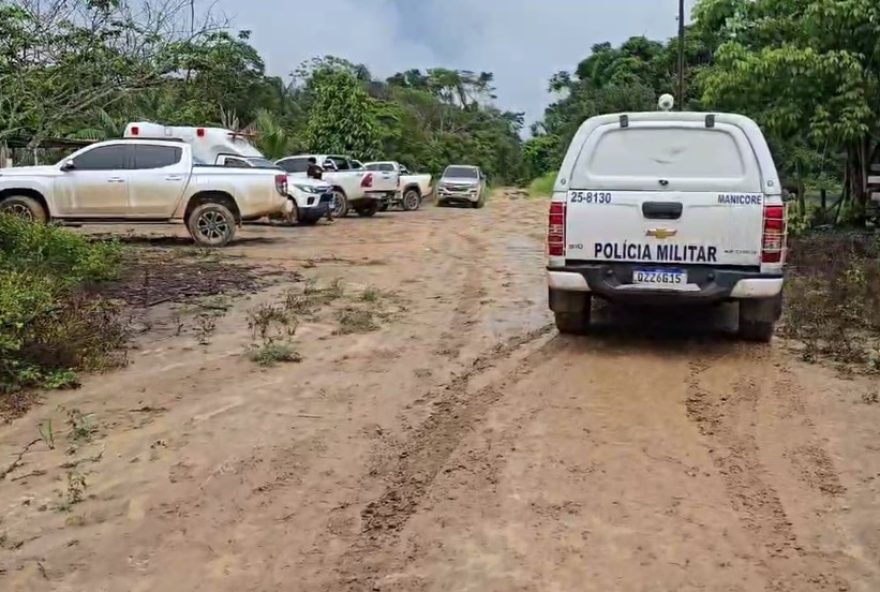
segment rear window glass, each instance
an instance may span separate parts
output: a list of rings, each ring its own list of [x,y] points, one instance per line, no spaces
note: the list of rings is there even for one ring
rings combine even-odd
[[[738,144],[731,135],[722,131],[705,129],[633,128],[612,130],[603,134],[590,154],[581,154],[577,168],[586,167],[589,177],[650,177],[667,180],[680,179],[742,179],[746,172],[746,167]]]
[[[366,169],[372,171],[389,172],[393,172],[394,168],[392,164],[388,163],[371,163],[366,165]]]

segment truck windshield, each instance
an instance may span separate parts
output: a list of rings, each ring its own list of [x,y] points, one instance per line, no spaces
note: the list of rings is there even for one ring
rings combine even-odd
[[[450,166],[444,171],[443,177],[450,178],[457,178],[478,179],[478,174],[476,169],[472,167],[454,166]]]

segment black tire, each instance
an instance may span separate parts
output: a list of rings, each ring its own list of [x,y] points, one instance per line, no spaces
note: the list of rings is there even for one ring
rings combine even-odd
[[[746,341],[761,343],[770,343],[775,331],[775,323],[764,321],[745,321],[741,320],[739,326],[739,334],[740,338]]]
[[[332,218],[342,218],[346,217],[349,211],[349,206],[346,194],[340,189],[333,189],[334,200],[332,206]]]
[[[413,211],[418,210],[421,204],[421,196],[420,191],[414,188],[409,188],[404,193],[402,197],[401,204],[403,211]]]
[[[357,207],[355,209],[357,213],[360,217],[372,217],[380,210],[380,205],[378,201],[372,200],[369,205]]]
[[[196,206],[187,220],[187,227],[195,242],[201,246],[208,247],[221,247],[226,245],[234,238],[237,226],[235,216],[223,203],[209,202]]]
[[[16,216],[31,222],[44,223],[48,220],[48,214],[41,204],[36,199],[26,196],[11,196],[0,201],[0,213]]]
[[[485,203],[485,202],[482,196],[480,196],[477,201],[472,203],[472,207],[476,209],[480,209],[484,207]]]
[[[739,303],[739,337],[746,341],[762,343],[769,343],[772,339],[775,329],[775,322],[782,315],[783,297],[781,293],[772,299],[754,301],[750,300],[744,300]]]
[[[590,309],[589,304],[582,312],[555,312],[555,323],[559,332],[563,334],[574,335],[585,335],[589,333],[590,327]]]

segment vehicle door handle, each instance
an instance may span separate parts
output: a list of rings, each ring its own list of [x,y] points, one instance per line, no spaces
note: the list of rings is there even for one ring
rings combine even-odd
[[[183,177],[179,175],[170,175],[166,177],[166,180],[171,181],[178,181],[183,179]]]
[[[109,184],[110,183],[123,183],[124,179],[120,177],[112,177],[108,179]]]

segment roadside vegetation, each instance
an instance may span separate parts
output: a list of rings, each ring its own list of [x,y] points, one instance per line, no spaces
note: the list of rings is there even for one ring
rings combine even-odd
[[[533,180],[529,185],[528,192],[530,197],[534,198],[550,196],[553,192],[553,189],[558,171],[550,171]]]
[[[116,305],[91,293],[89,289],[118,275],[122,251],[116,242],[91,242],[59,227],[30,224],[13,217],[0,216],[0,392],[4,397],[28,387],[60,388],[74,386],[77,381],[76,372],[100,370],[119,364],[123,359],[126,330]]]
[[[880,258],[880,240],[870,232],[815,234],[792,240],[790,267],[786,285],[786,302],[783,335],[794,339],[803,359],[809,362],[827,358],[839,364],[844,369],[880,373]]]

